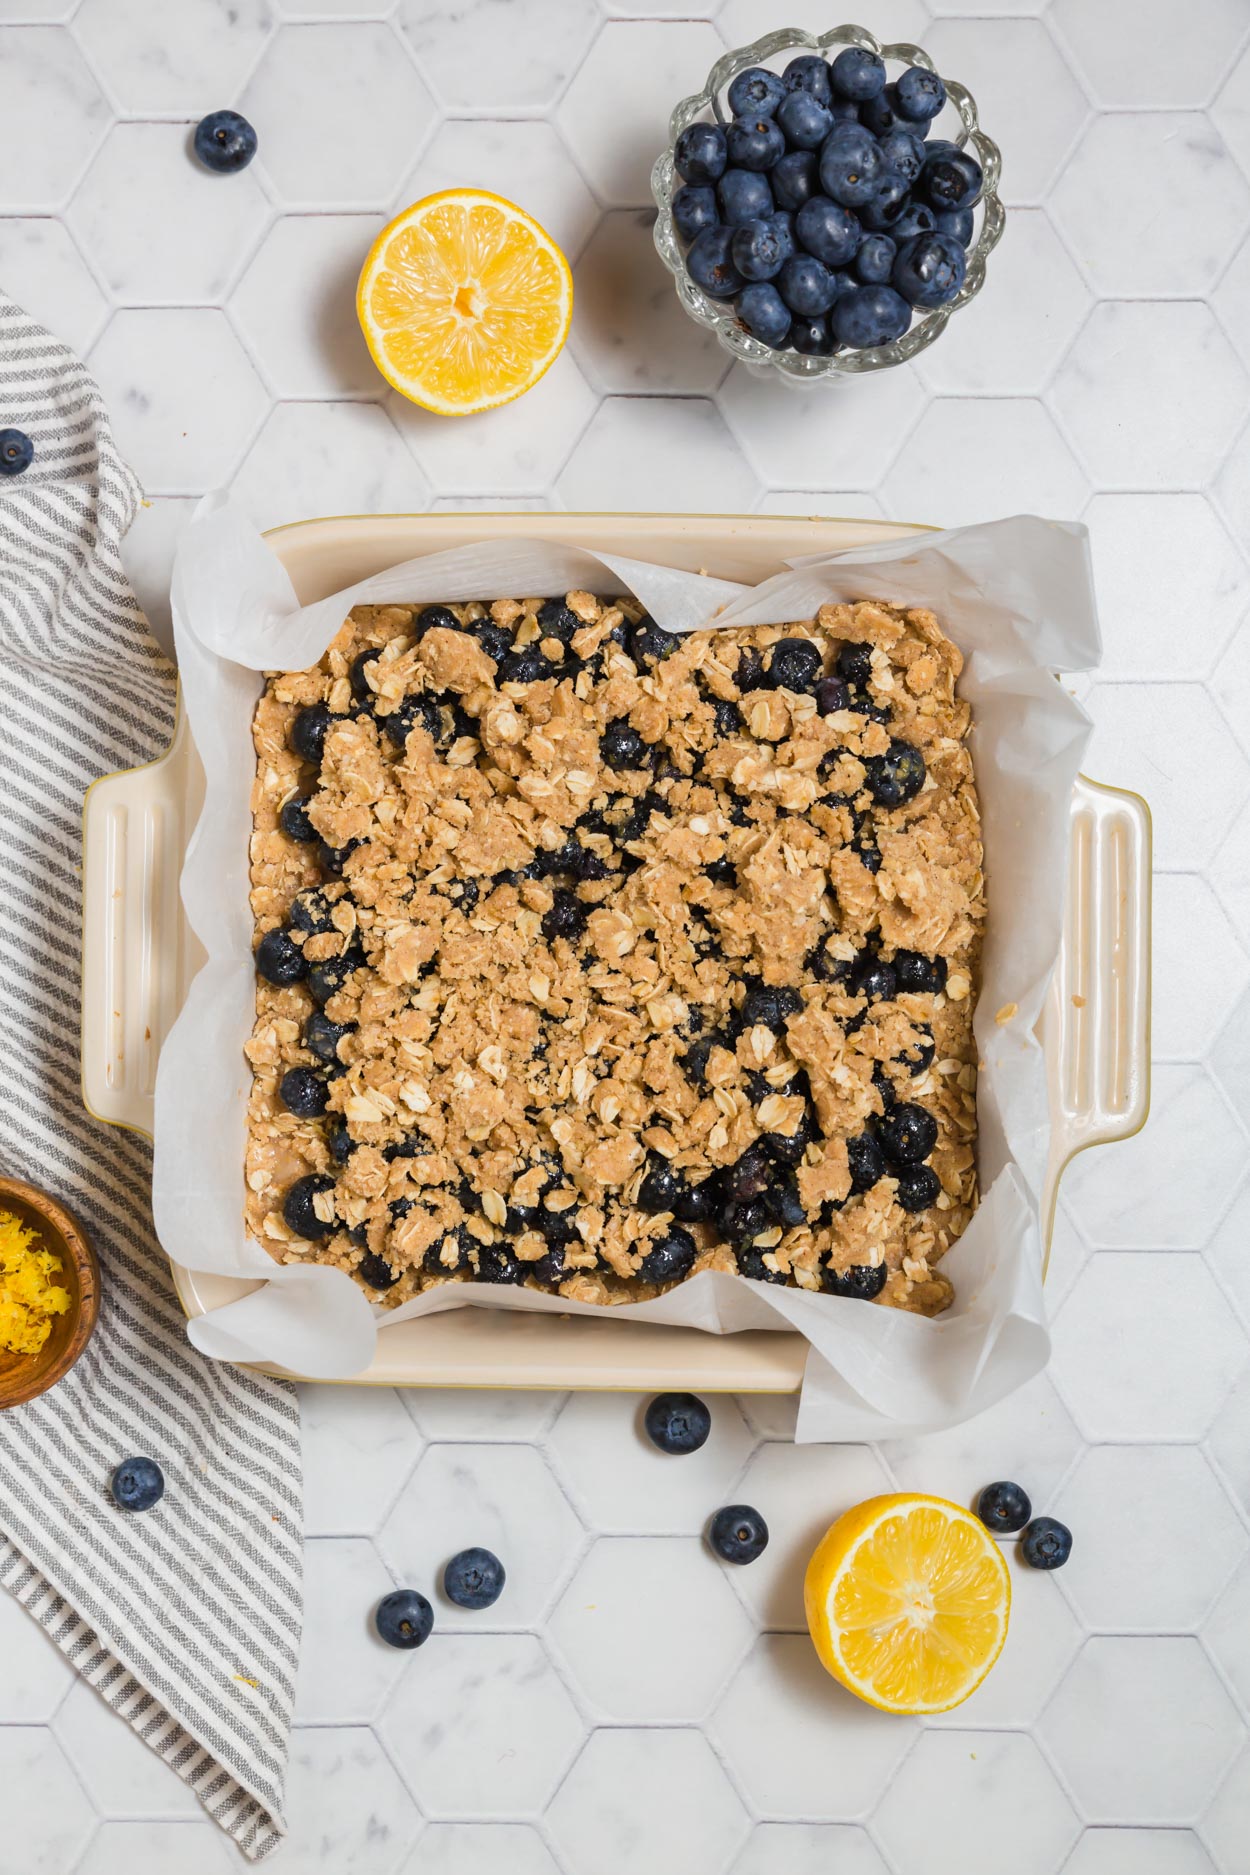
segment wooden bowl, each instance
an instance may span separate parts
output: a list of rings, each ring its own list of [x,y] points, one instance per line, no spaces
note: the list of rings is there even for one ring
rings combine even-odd
[[[75,1221],[57,1200],[23,1182],[0,1177],[0,1207],[37,1231],[43,1245],[58,1255],[64,1271],[57,1281],[71,1293],[71,1306],[64,1314],[53,1317],[51,1331],[42,1348],[35,1354],[14,1354],[0,1348],[0,1410],[32,1400],[62,1379],[84,1349],[96,1324],[99,1299],[99,1270],[95,1252]]]

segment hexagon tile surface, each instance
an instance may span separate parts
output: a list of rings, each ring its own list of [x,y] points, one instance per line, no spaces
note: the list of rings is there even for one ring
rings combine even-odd
[[[1007,228],[978,301],[914,364],[807,396],[750,377],[684,317],[650,242],[649,173],[671,110],[721,54],[787,19],[820,30],[838,11],[813,0],[99,0],[0,2],[7,156],[0,187],[0,282],[91,365],[148,499],[125,548],[133,580],[162,632],[174,536],[201,494],[226,486],[262,526],[336,509],[474,510],[562,508],[841,514],[952,525],[1030,508],[1088,524],[1106,649],[1100,674],[1078,686],[1095,724],[1088,771],[1148,797],[1155,832],[1153,1112],[1137,1141],[1081,1158],[1065,1176],[1050,1275],[1054,1350],[1048,1373],[968,1426],[871,1447],[795,1448],[792,1400],[719,1400],[705,1450],[676,1460],[649,1447],[631,1396],[304,1389],[306,1616],[282,1875],[999,1875],[1247,1875],[1250,1870],[1250,169],[1250,16],[1244,0],[875,0],[858,17],[885,39],[914,39],[977,95],[985,128],[1002,143]],[[1013,1620],[1001,1663],[965,1707],[922,1723],[890,1720],[851,1700],[820,1669],[804,1631],[801,1579],[810,1545],[839,1510],[879,1490],[930,1489],[968,1503],[989,1479],[1015,1476],[1076,1534],[1070,1566],[1048,1577],[1012,1558]],[[354,321],[353,283],[382,220],[422,194],[464,184],[496,189],[535,212],[570,256],[576,303],[569,347],[530,396],[489,416],[446,422],[389,394]],[[243,1868],[172,1771],[82,1683],[16,1602],[0,1597],[0,1875],[216,1875]],[[197,118],[231,104],[256,122],[260,157],[242,176],[207,177],[187,152]],[[441,1595],[442,1564],[475,1542],[500,1552],[509,1581],[494,1609],[469,1616]],[[437,1633],[417,1655],[385,1649],[370,1623],[378,1597],[402,1581],[431,1593]],[[765,1512],[773,1542],[751,1569],[720,1564],[703,1539],[716,1506],[745,1499]]]

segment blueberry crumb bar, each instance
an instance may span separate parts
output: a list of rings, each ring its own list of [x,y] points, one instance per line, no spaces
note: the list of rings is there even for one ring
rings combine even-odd
[[[977,1204],[974,1006],[984,907],[981,837],[958,652],[930,611],[867,603],[822,606],[815,618],[784,626],[668,635],[634,601],[566,595],[459,605],[356,607],[315,669],[268,675],[256,710],[251,873],[257,983],[246,1171],[247,1227],[277,1260],[334,1264],[387,1307],[444,1280],[525,1284],[596,1304],[645,1299],[706,1267],[936,1315],[953,1295],[939,1264]]]

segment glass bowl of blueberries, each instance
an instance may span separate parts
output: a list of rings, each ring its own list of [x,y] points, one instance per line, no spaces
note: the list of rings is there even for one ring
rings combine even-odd
[[[925,52],[910,44],[882,45],[864,28],[846,25],[815,36],[797,29],[777,30],[717,61],[702,91],[679,102],[670,120],[670,146],[654,165],[655,241],[687,312],[752,369],[797,380],[829,379],[881,369],[910,358],[931,344],[984,283],[987,258],[1003,233],[1004,213],[999,197],[1000,151],[979,127],[975,102],[963,86],[939,76]]]

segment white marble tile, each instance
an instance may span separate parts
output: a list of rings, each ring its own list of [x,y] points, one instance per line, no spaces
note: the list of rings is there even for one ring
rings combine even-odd
[[[750,1394],[736,1396],[736,1403],[751,1430],[762,1438],[793,1440],[797,1420],[799,1394]]]
[[[1250,1365],[1237,1378],[1209,1432],[1207,1450],[1246,1516],[1250,1519],[1250,1470],[1245,1461],[1245,1454],[1250,1448]]]
[[[825,0],[793,0],[779,16],[776,0],[725,0],[715,18],[720,31],[730,47],[737,48],[775,29],[783,22],[817,34],[828,29],[833,17]],[[921,43],[929,24],[924,0],[875,0],[871,12],[871,29],[881,42]],[[986,13],[996,9],[987,4],[981,8]]]
[[[355,312],[355,288],[364,258],[382,224],[381,215],[304,215],[283,217],[272,225],[229,300],[229,313],[278,397],[307,398],[382,397],[387,388],[368,352]]]
[[[316,20],[329,16],[337,19],[354,18],[388,18],[394,14],[397,0],[273,0],[280,18],[293,21]]]
[[[5,75],[5,133],[10,150],[20,151],[20,162],[9,161],[0,184],[0,207],[27,211],[55,208],[71,191],[107,128],[112,112],[70,32],[58,26],[14,25],[3,28],[3,52]]]
[[[1245,168],[1250,166],[1250,45],[1247,45],[1232,67],[1215,100],[1211,114],[1218,128]],[[1225,4],[1232,5],[1235,0],[1225,0]]]
[[[175,1868],[178,1875],[224,1875],[238,1864],[235,1857],[230,1853],[221,1830],[209,1821],[107,1821],[98,1828],[75,1875],[167,1875]]]
[[[1198,1839],[1189,1831],[1093,1828],[1085,1831],[1064,1870],[1064,1875],[1214,1875],[1214,1867]]]
[[[1039,1724],[1039,1736],[1057,1762],[1086,1822],[1188,1824],[1200,1817],[1245,1739],[1245,1728],[1197,1641],[1189,1636],[1099,1636],[1088,1641]]]
[[[1244,1862],[1244,1846],[1250,1835],[1250,1747],[1239,1758],[1210,1805],[1202,1821],[1200,1835],[1213,1856],[1221,1875],[1239,1875]]]
[[[304,1385],[300,1390],[301,1426],[304,1467],[304,1523],[307,1536],[370,1534],[378,1528],[421,1452],[423,1442],[395,1392],[388,1388]]]
[[[1052,1375],[1084,1435],[1091,1440],[1143,1441],[1201,1437],[1224,1402],[1247,1358],[1247,1341],[1200,1256],[1105,1251],[1093,1257],[1053,1324]],[[1134,1171],[1125,1167],[1123,1190],[1131,1189]]]
[[[380,1726],[391,1754],[427,1815],[434,1817],[518,1817],[537,1814],[547,1803],[584,1736],[582,1721],[538,1638],[517,1634],[435,1634],[418,1655],[385,1709]]]
[[[64,224],[52,218],[24,217],[0,218],[0,275],[10,296],[34,319],[81,356],[86,351],[103,326],[108,313],[108,303]]]
[[[701,1719],[745,1650],[754,1629],[724,1578],[725,1573],[699,1538],[604,1538],[596,1542],[561,1596],[550,1622],[550,1639],[563,1656],[571,1677],[598,1718],[607,1723],[674,1723]]]
[[[1052,0],[1050,22],[1101,106],[1142,108],[1199,107],[1209,99],[1245,31],[1245,11],[1236,0],[1198,0],[1186,7],[1184,31],[1177,31],[1177,17],[1171,0],[1099,0],[1095,8],[1085,0]]]
[[[1250,631],[1247,627],[1250,621],[1243,620],[1233,632],[1211,676],[1210,685],[1211,692],[1244,750],[1250,755]]]
[[[115,314],[87,359],[109,408],[117,444],[148,494],[192,494],[216,487],[226,480],[268,407],[267,393],[222,312],[208,309],[126,309]]]
[[[1227,1680],[1243,1711],[1250,1711],[1250,1569],[1242,1566],[1233,1574],[1204,1627],[1201,1640]]]
[[[549,1451],[574,1500],[597,1530],[627,1534],[643,1532],[698,1535],[714,1508],[735,1500],[734,1487],[755,1441],[731,1399],[719,1395],[708,1402],[713,1422],[707,1443],[694,1454],[667,1455],[652,1446],[641,1426],[646,1399],[624,1393],[584,1393],[572,1395],[549,1437]]]
[[[548,1826],[567,1867],[596,1875],[717,1875],[745,1834],[748,1817],[700,1732],[656,1729],[596,1731],[549,1809]]]
[[[397,1585],[370,1541],[366,1538],[326,1537],[307,1539],[304,1548],[304,1633],[296,1689],[295,1716],[298,1724],[369,1724],[403,1671],[410,1656],[385,1644],[376,1633],[372,1617],[378,1602]],[[400,1576],[404,1585],[426,1587],[423,1583]]]
[[[549,512],[555,504],[549,497],[542,495],[516,496],[489,496],[454,495],[439,497],[429,504],[429,512],[479,512],[485,515],[504,512]],[[506,1428],[501,1426],[501,1436],[506,1435]]]
[[[1079,328],[1092,301],[1090,292],[1043,209],[1018,209],[1008,215],[1003,238],[988,260],[985,283],[976,299],[957,313],[937,340],[917,358],[916,371],[938,394],[1039,394]]]
[[[19,23],[55,23],[68,20],[76,9],[80,0],[0,0],[0,24]]]
[[[1244,1185],[1204,1251],[1205,1260],[1233,1300],[1244,1326],[1250,1330],[1250,1185]],[[1249,995],[1240,1006],[1237,1019],[1225,1034],[1235,1034],[1241,1040],[1237,1060],[1241,1078],[1240,1088],[1231,1084],[1231,1069],[1226,1081],[1226,1089],[1232,1097],[1245,1097],[1246,1084],[1250,1079],[1250,999]],[[1219,1075],[1222,1065],[1219,1044],[1212,1059],[1213,1070]],[[1250,1478],[1248,1474],[1247,1501],[1250,1501]]]
[[[201,1804],[186,1783],[125,1720],[116,1715],[88,1682],[78,1679],[57,1714],[52,1730],[79,1775],[100,1815],[134,1819],[153,1817],[197,1819],[203,1815]],[[153,1724],[160,1724],[160,1713],[154,1710]]]
[[[999,1875],[1008,1842],[1013,1875],[1049,1875],[1060,1866],[1078,1831],[1077,1818],[1033,1740],[1018,1734],[951,1730],[926,1732],[889,1789],[874,1819],[875,1829],[895,1867],[935,1875]]]
[[[1201,677],[1209,671],[1221,647],[1230,639],[1250,597],[1245,564],[1210,502],[1198,493],[1144,494],[1096,494],[1082,516],[1089,529],[1104,648],[1103,670],[1109,678],[1156,678]],[[1175,594],[1183,590],[1189,615],[1201,622],[1201,630],[1179,634],[1176,627]]]
[[[422,1431],[432,1440],[482,1439],[503,1441],[536,1439],[547,1430],[567,1395],[541,1390],[411,1388],[401,1394],[405,1406]],[[431,510],[457,511],[476,506],[472,499],[447,497],[431,504]],[[529,503],[495,502],[500,509],[525,508]]]
[[[1199,1625],[1247,1551],[1247,1536],[1223,1488],[1197,1448],[1178,1445],[1101,1446],[1087,1452],[1049,1509],[1074,1532],[1072,1557],[1062,1572],[1061,1585],[1085,1625],[1092,1630],[1183,1632]],[[1123,1526],[1107,1511],[1114,1506],[1146,1506],[1150,1524],[1167,1538],[1153,1547],[1147,1568],[1138,1547],[1125,1542]]]
[[[214,175],[196,160],[190,149],[191,127],[184,123],[115,125],[75,193],[68,220],[77,238],[115,298],[121,304],[215,303],[224,296],[265,229],[270,209],[253,167],[229,176]]]
[[[1231,1012],[1250,977],[1250,962],[1209,885],[1201,876],[1190,874],[1159,874],[1154,881],[1151,930],[1154,991],[1152,1007],[1152,1050],[1156,1059],[1201,1057]],[[1200,999],[1193,996],[1191,979],[1194,932],[1203,932],[1204,990]]]
[[[420,1830],[419,1812],[373,1732],[366,1727],[300,1727],[293,1733],[287,1784],[287,1816],[289,1833],[280,1851],[288,1875],[393,1875]],[[419,1657],[407,1655],[409,1669],[421,1670]]]
[[[1245,363],[1250,361],[1250,237],[1242,244],[1220,279],[1216,288],[1210,296],[1210,302],[1223,323],[1224,329]]]
[[[1202,303],[1108,301],[1097,306],[1061,365],[1048,397],[1090,474],[1103,485],[1161,489],[1202,486],[1222,461],[1244,412],[1247,389],[1245,373],[1213,315]]]
[[[893,1481],[876,1453],[863,1445],[797,1446],[787,1441],[770,1443],[756,1451],[734,1491],[732,1500],[757,1507],[768,1523],[771,1540],[757,1561],[747,1566],[722,1566],[724,1574],[763,1628],[804,1630],[803,1577],[810,1555],[832,1522],[859,1501],[893,1489]]]
[[[170,584],[177,537],[189,521],[196,505],[197,497],[156,497],[143,500],[122,543],[122,561],[137,599],[159,644],[171,658],[174,652],[170,605]]]
[[[1084,1634],[1053,1575],[1020,1567],[1013,1570],[1011,1619],[1003,1651],[982,1686],[954,1711],[936,1716],[928,1723],[944,1728],[967,1730],[980,1727],[1025,1730],[1033,1726],[1074,1658]],[[1008,1556],[1016,1560],[1012,1547]]]
[[[1054,218],[1097,289],[1106,296],[1203,295],[1218,279],[1250,220],[1250,190],[1211,121],[1202,114],[1138,113],[1094,119],[1052,195]],[[1201,199],[1204,212],[1195,216],[1192,204]]]
[[[80,1783],[56,1739],[44,1726],[0,1725],[0,1790],[3,1794],[3,1852],[16,1875],[62,1875],[73,1866],[94,1826],[95,1816]]]
[[[848,490],[831,491],[814,489],[774,489],[766,491],[757,502],[754,511],[762,514],[811,517],[885,519],[885,511],[874,495]]]
[[[571,82],[556,114],[559,126],[600,200],[616,206],[642,206],[650,201],[650,171],[666,142],[669,116],[679,100],[699,90],[724,47],[711,25],[698,20],[658,21],[608,21]]]
[[[434,1604],[439,1628],[471,1630],[536,1626],[570,1573],[585,1539],[582,1527],[541,1454],[529,1446],[433,1445],[417,1466],[379,1535],[379,1548],[399,1580],[421,1589]],[[450,1557],[469,1547],[484,1547],[499,1556],[508,1577],[500,1600],[489,1611],[460,1610],[442,1594],[442,1571]]]
[[[904,1490],[931,1491],[971,1507],[985,1485],[1003,1478],[1021,1483],[1040,1510],[1079,1454],[1082,1443],[1070,1416],[1044,1373],[985,1412],[957,1427],[913,1439],[884,1442],[881,1453]]]
[[[508,1875],[559,1875],[549,1849],[531,1826],[519,1824],[458,1824],[433,1824],[424,1831],[398,1875],[502,1875],[506,1869]]]
[[[511,403],[481,414],[450,418],[426,412],[396,394],[388,400],[388,409],[402,437],[438,493],[525,495],[546,490],[565,462],[595,409],[595,398],[567,347],[531,391]]]
[[[591,382],[606,391],[683,393],[713,391],[729,369],[729,359],[711,334],[690,318],[679,301],[666,272],[657,267],[652,232],[655,216],[650,209],[628,209],[608,212],[594,232],[575,269],[575,311],[571,342]]]
[[[1213,493],[1227,525],[1245,553],[1250,554],[1250,427],[1246,427],[1236,439],[1214,483]]]
[[[600,405],[558,479],[557,492],[569,510],[627,510],[673,512],[739,512],[749,510],[757,492],[755,480],[736,448],[716,404],[705,398],[656,399],[610,397]]]
[[[321,515],[368,513],[408,513],[423,510],[430,494],[419,468],[403,444],[382,405],[366,403],[293,403],[276,405],[233,479],[231,494],[258,529]]]
[[[4,1591],[0,1596],[0,1723],[41,1723],[51,1718],[75,1680],[74,1671],[66,1657],[15,1597]]]
[[[982,127],[1005,148],[1001,192],[1006,203],[1041,201],[1064,162],[1089,111],[1088,99],[1043,23],[1029,18],[976,19],[939,19],[925,35],[924,45],[941,74],[966,86],[976,100]],[[1021,110],[1020,87],[1025,73],[1029,93],[1046,97],[1044,110]]]
[[[398,19],[440,101],[451,106],[510,112],[549,105],[562,93],[593,40],[602,18],[595,0],[400,0]]]
[[[1075,1221],[1061,1199],[1055,1214],[1049,1260],[1045,1278],[1045,1294],[1048,1311],[1053,1315],[1067,1296],[1090,1255],[1090,1247],[1083,1238]]]
[[[752,375],[743,366],[735,364],[719,393],[719,402],[747,457],[753,461],[762,480],[779,487],[814,486],[874,487],[900,449],[924,407],[926,392],[910,365],[894,366],[880,373],[817,386],[792,386]]]
[[[570,260],[576,257],[599,217],[600,209],[564,142],[550,123],[535,118],[490,122],[477,118],[446,121],[399,186],[395,208],[448,188],[472,187],[488,189],[520,205],[540,222]]]
[[[1240,813],[1209,867],[1209,875],[1215,891],[1238,929],[1244,932],[1250,931],[1250,806]]]
[[[82,0],[73,22],[74,32],[122,109],[128,113],[182,115],[197,118],[210,109],[237,105],[237,92],[258,57],[273,25],[268,0],[182,0],[162,12],[159,31],[153,31],[153,15],[144,0]]]
[[[1208,865],[1250,791],[1250,766],[1205,689],[1196,684],[1110,684],[1096,681],[1090,697],[1095,728],[1085,766],[1088,772],[1144,794],[1152,813],[1155,867],[1166,870],[1196,870]],[[1192,759],[1201,750],[1201,762]]]
[[[318,208],[383,207],[437,125],[437,107],[389,23],[360,21],[282,26],[272,38],[241,99],[240,107],[258,131],[258,163],[286,206]],[[368,122],[369,135],[336,134],[334,127]]]
[[[1042,402],[1023,398],[944,398],[931,401],[881,485],[880,496],[891,518],[922,521],[939,526],[957,526],[1028,511],[1057,519],[1075,519],[1089,498],[1089,483]]]
[[[731,1875],[834,1875],[887,1875],[886,1867],[870,1838],[857,1826],[832,1824],[762,1824],[756,1826],[732,1869]]]
[[[841,1687],[824,1671],[807,1635],[762,1634],[713,1716],[708,1728],[724,1752],[739,1788],[761,1815],[843,1821],[867,1816],[896,1777],[900,1763],[915,1740],[915,1721],[875,1711]]]

